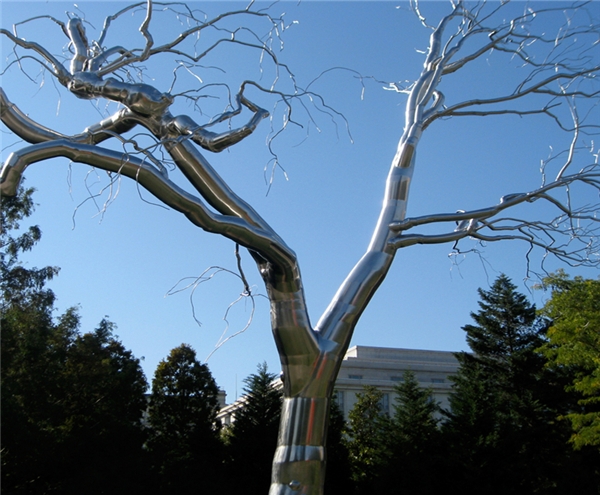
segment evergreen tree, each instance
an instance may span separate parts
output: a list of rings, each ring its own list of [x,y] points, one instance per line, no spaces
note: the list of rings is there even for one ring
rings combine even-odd
[[[201,489],[207,493],[212,493],[218,490],[222,468],[223,457],[219,433],[220,429],[216,417],[219,410],[217,386],[207,366],[198,362],[195,351],[188,345],[183,344],[171,351],[167,359],[159,363],[152,384],[152,393],[149,409],[149,420],[151,428],[151,437],[147,445],[152,454],[155,470],[159,475],[158,482],[162,493],[172,493],[197,492]]]
[[[496,432],[497,395],[492,382],[481,366],[471,362],[470,365],[460,367],[457,375],[451,378],[454,383],[453,392],[450,396],[450,412],[444,412],[448,417],[447,422],[442,426],[443,438],[449,449],[448,459],[448,470],[452,473],[449,478],[449,483],[460,486],[464,486],[466,494],[475,493],[474,485],[481,477],[485,478],[484,472],[495,469],[494,451],[497,439]]]
[[[351,477],[352,473],[351,469],[348,449],[344,437],[344,432],[346,429],[346,425],[343,413],[338,404],[335,395],[330,410],[326,444],[327,463],[324,490],[327,495],[347,495],[353,492],[353,485]]]
[[[557,423],[557,395],[561,396],[561,390],[555,386],[555,377],[547,373],[544,359],[537,349],[544,343],[545,324],[536,314],[535,308],[516,288],[505,275],[501,275],[488,291],[480,290],[480,311],[471,315],[475,323],[464,327],[472,354],[462,353],[457,354],[460,366],[451,398],[451,411],[444,431],[452,445],[449,457],[452,462],[458,460],[451,470],[456,477],[451,482],[464,487],[465,493],[570,493],[581,482],[573,474],[578,471],[565,447],[565,429]]]
[[[231,493],[242,493],[250,495],[262,495],[269,491],[271,476],[271,467],[276,447],[282,403],[282,391],[274,386],[276,375],[268,372],[267,363],[258,365],[257,372],[247,377],[244,381],[246,385],[244,391],[245,405],[236,411],[234,421],[226,433],[226,439],[229,455],[229,471],[236,474],[229,479]]]
[[[397,384],[394,389],[396,393],[393,420],[395,435],[412,448],[419,449],[425,444],[431,443],[431,440],[437,436],[439,419],[435,417],[440,411],[439,404],[434,401],[431,389],[424,389],[420,387],[413,371],[408,370],[403,373],[403,381]]]
[[[378,493],[387,493],[436,494],[444,491],[445,479],[443,472],[446,462],[442,442],[441,434],[438,428],[440,411],[439,404],[434,401],[431,389],[421,389],[413,371],[408,370],[403,373],[403,381],[398,383],[394,388],[396,395],[393,414],[390,424],[390,430],[385,442],[385,449],[389,454],[388,464],[378,477],[375,485]],[[433,477],[430,473],[437,473]]]
[[[376,480],[388,466],[390,454],[387,448],[390,431],[390,420],[382,411],[383,393],[373,386],[364,386],[364,393],[357,393],[357,401],[349,413],[349,421],[347,427],[347,443],[352,471],[352,477],[359,493],[364,494],[374,493]]]

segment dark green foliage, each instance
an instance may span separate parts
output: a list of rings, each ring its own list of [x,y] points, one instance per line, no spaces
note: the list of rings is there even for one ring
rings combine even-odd
[[[80,334],[78,312],[73,308],[54,318],[55,295],[45,284],[58,273],[58,267],[25,268],[18,257],[35,246],[42,233],[38,227],[20,230],[19,223],[33,211],[32,191],[21,190],[17,198],[2,198],[2,251],[0,260],[1,334],[2,490],[10,494],[122,494],[237,493],[264,495],[269,490],[271,465],[276,445],[282,398],[265,364],[245,380],[247,402],[222,436],[216,418],[218,389],[207,367],[199,363],[191,346],[176,347],[156,370],[146,428],[140,420],[149,402],[144,395],[147,385],[138,360],[113,336],[115,325],[105,318],[92,333]],[[382,393],[371,386],[360,395],[346,425],[334,402],[331,408],[327,440],[328,452],[326,495],[439,494],[456,489],[466,495],[519,493],[551,495],[600,493],[600,454],[597,447],[597,352],[598,281],[573,280],[560,273],[544,281],[554,291],[542,314],[552,321],[546,338],[547,322],[504,275],[488,291],[480,290],[479,311],[472,314],[474,324],[464,326],[472,353],[458,353],[460,365],[446,421],[438,428],[440,412],[428,389],[422,389],[410,371],[395,389],[397,396],[391,418],[381,412]],[[565,417],[581,424],[573,450],[571,424]]]
[[[45,493],[57,490],[61,493],[131,493],[130,489],[144,478],[141,454],[144,438],[141,419],[146,404],[144,394],[147,385],[138,360],[114,338],[99,339],[96,333],[76,335],[78,321],[74,314],[67,314],[59,324],[45,327],[26,325],[15,327],[14,322],[3,324],[2,335],[15,337],[10,348],[3,343],[3,353],[11,355],[2,365],[3,487],[16,493]],[[110,477],[103,476],[107,472],[112,473]]]
[[[443,442],[440,430],[438,429],[440,409],[438,404],[433,399],[431,389],[424,389],[420,387],[413,371],[406,371],[403,376],[403,381],[394,386],[396,395],[393,415],[389,424],[389,430],[384,442],[388,456],[386,464],[374,485],[377,493],[388,493],[435,494],[445,491],[444,471],[447,460],[444,455]]]
[[[32,195],[35,190],[31,188],[26,190],[20,187],[17,196],[11,197],[2,196],[1,201],[0,215],[1,223],[0,278],[1,300],[3,312],[7,312],[10,308],[17,307],[34,311],[39,317],[42,312],[46,318],[50,318],[49,310],[51,310],[55,297],[51,290],[45,288],[45,283],[53,278],[58,272],[59,268],[48,266],[40,269],[36,268],[27,269],[19,262],[19,255],[32,249],[42,236],[39,226],[31,226],[15,238],[10,234],[21,229],[20,222],[32,214],[34,210]]]
[[[147,405],[145,394],[147,383],[139,362],[113,335],[115,325],[104,318],[95,331],[75,338],[68,352],[64,370],[65,389],[70,392],[64,402],[66,421],[61,427],[64,437],[65,463],[70,466],[71,474],[63,483],[63,491],[73,493],[131,493],[143,489],[145,477],[142,448],[145,442],[145,434],[142,423],[142,417]]]
[[[480,312],[470,314],[476,324],[463,326],[467,334],[467,341],[474,354],[461,353],[457,354],[461,367],[455,381],[454,393],[451,397],[451,409],[450,420],[446,426],[458,458],[463,459],[462,464],[456,473],[461,475],[463,484],[472,479],[473,484],[483,488],[486,493],[496,493],[519,490],[530,491],[542,487],[536,477],[523,471],[526,461],[542,454],[542,449],[537,449],[530,436],[537,432],[533,425],[545,427],[549,418],[543,418],[544,409],[539,403],[535,384],[543,370],[543,361],[535,351],[543,342],[540,325],[537,319],[535,309],[505,276],[500,276],[488,292],[480,289]]]
[[[545,341],[545,324],[536,315],[535,309],[505,276],[500,276],[488,292],[480,289],[480,311],[471,315],[476,324],[463,327],[473,354],[461,353],[456,355],[461,365],[451,399],[451,411],[444,429],[446,439],[451,446],[449,454],[451,482],[465,487],[464,493],[572,493],[576,485],[585,491],[594,485],[592,472],[582,479],[571,450],[566,444],[565,426],[557,421],[561,407],[565,407],[565,394],[559,385],[560,377],[549,372],[545,366],[545,360],[538,350]]]
[[[395,434],[400,440],[415,449],[420,449],[419,443],[430,443],[438,434],[438,419],[434,416],[440,412],[439,406],[433,399],[431,389],[421,389],[413,371],[405,371],[403,375],[403,381],[394,386],[396,394],[393,419]]]
[[[277,375],[268,372],[268,366],[264,363],[258,366],[257,373],[251,375],[243,381],[247,385],[244,389],[246,404],[235,413],[235,420],[228,429],[225,435],[229,455],[228,472],[236,474],[228,479],[230,493],[242,493],[250,495],[261,495],[268,493],[270,484],[272,463],[276,447],[282,401],[282,394],[280,390],[272,385]]]
[[[166,435],[180,438],[192,427],[208,424],[212,425],[216,420],[216,415],[218,411],[218,388],[207,366],[197,361],[195,352],[188,344],[183,344],[171,351],[167,359],[159,363],[152,384],[152,396],[149,413],[150,423],[162,436]]]
[[[64,466],[61,459],[65,453],[63,446],[65,438],[61,430],[67,419],[64,402],[69,395],[65,389],[66,381],[63,373],[68,349],[72,341],[71,333],[77,330],[78,321],[71,327],[57,327],[45,312],[33,313],[15,307],[2,312],[2,361],[1,365],[2,379],[1,393],[2,423],[2,487],[9,492],[20,493],[43,493],[60,486],[64,480]]]
[[[220,482],[222,463],[222,452],[216,416],[219,410],[218,399],[218,388],[207,366],[198,362],[195,351],[188,345],[183,344],[171,351],[167,359],[162,361],[156,370],[152,385],[152,394],[149,410],[149,420],[151,428],[151,437],[148,443],[148,447],[152,455],[154,467],[161,493],[173,493],[198,492],[200,486],[208,493],[214,493]]]
[[[456,390],[461,391],[461,385],[473,392],[473,386],[469,384],[475,377],[482,382],[475,393],[486,398],[486,402],[494,408],[494,423],[518,427],[521,421],[525,421],[525,415],[536,408],[538,382],[544,367],[544,358],[536,351],[545,341],[544,335],[545,329],[544,322],[537,317],[535,307],[528,302],[525,296],[516,292],[516,288],[505,275],[501,275],[488,292],[479,288],[480,299],[480,312],[470,314],[476,324],[462,327],[467,333],[467,341],[473,353],[460,353],[456,355],[461,365]],[[453,397],[452,402],[454,410],[454,402],[461,397]]]
[[[95,331],[77,337],[69,350],[65,370],[66,379],[79,398],[78,402],[70,404],[70,417],[81,417],[80,427],[86,427],[85,422],[89,423],[89,429],[108,432],[113,435],[120,430],[124,430],[131,424],[139,424],[142,413],[146,408],[146,400],[144,396],[147,386],[145,378],[139,365],[139,361],[113,337],[114,324],[104,318]],[[120,400],[106,401],[108,396],[113,396]]]
[[[328,495],[347,495],[352,493],[354,484],[351,479],[351,468],[349,460],[349,454],[344,437],[344,433],[346,426],[343,414],[334,396],[330,409],[329,420],[326,443],[327,453],[327,463],[325,483],[325,493]]]
[[[347,447],[349,452],[352,471],[352,478],[360,493],[370,493],[374,490],[376,481],[387,466],[390,453],[387,449],[390,430],[390,419],[382,413],[381,404],[383,396],[382,392],[372,386],[366,386],[363,393],[357,394],[357,401],[349,414],[349,421],[347,427]]]
[[[141,418],[145,405],[144,394],[146,382],[138,361],[112,335],[113,324],[104,319],[95,332],[81,336],[79,332],[79,317],[73,308],[55,320],[52,316],[55,296],[44,284],[58,272],[58,268],[26,269],[19,262],[19,254],[32,248],[40,237],[40,229],[34,226],[16,238],[10,237],[20,222],[33,211],[32,192],[21,189],[15,198],[2,198],[2,255],[1,259],[2,391],[2,489],[7,493],[133,493],[144,478],[139,461],[139,453],[144,442]]]

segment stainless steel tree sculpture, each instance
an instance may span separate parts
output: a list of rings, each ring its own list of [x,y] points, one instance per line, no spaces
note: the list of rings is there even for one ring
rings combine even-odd
[[[216,134],[187,116],[174,116],[169,112],[175,96],[135,79],[127,70],[169,52],[195,63],[221,43],[241,43],[259,51],[284,70],[267,43],[238,41],[234,31],[224,31],[223,37],[200,52],[186,53],[180,48],[185,41],[219,25],[224,19],[262,17],[276,32],[280,22],[264,11],[248,9],[223,14],[213,19],[197,21],[189,9],[187,19],[191,26],[170,42],[156,47],[152,34],[152,11],[176,4],[147,1],[130,6],[107,18],[98,41],[88,41],[83,21],[73,14],[66,24],[53,18],[68,40],[67,57],[55,55],[36,42],[19,37],[17,30],[0,32],[15,47],[16,63],[30,57],[78,99],[105,99],[122,105],[113,115],[73,136],[64,135],[31,120],[1,92],[1,113],[3,125],[30,144],[10,154],[2,169],[2,194],[13,195],[26,168],[31,164],[59,156],[134,180],[163,203],[185,215],[198,228],[221,235],[246,248],[257,264],[270,300],[272,329],[283,368],[284,402],[278,445],[273,463],[271,495],[323,493],[325,465],[325,435],[333,385],[357,321],[388,272],[398,250],[414,244],[452,243],[458,253],[462,241],[469,238],[484,242],[516,239],[572,265],[599,265],[598,204],[578,204],[580,187],[600,191],[600,170],[591,136],[598,133],[598,121],[593,121],[600,95],[597,83],[599,25],[592,15],[581,25],[572,20],[578,9],[586,9],[585,4],[566,7],[553,4],[536,12],[529,10],[507,21],[502,16],[506,5],[498,3],[468,5],[459,1],[449,2],[449,14],[431,27],[416,2],[410,5],[424,27],[432,32],[422,72],[411,85],[390,84],[391,89],[407,94],[404,129],[389,171],[380,215],[367,250],[356,264],[315,326],[309,321],[299,266],[295,253],[266,221],[224,182],[198,148],[217,153],[251,135],[269,114],[245,96],[246,87],[277,95],[287,104],[301,94],[282,94],[249,81],[243,83],[230,108],[209,124],[228,123],[245,110],[252,115],[245,125]],[[552,164],[562,161],[554,178],[549,177],[550,167],[542,167],[541,182],[536,190],[503,196],[497,204],[482,209],[406,218],[407,200],[422,133],[436,121],[458,116],[491,116],[503,114],[546,116],[572,136],[570,147],[552,158]],[[513,54],[529,72],[515,89],[501,96],[446,105],[442,90],[444,78],[480,58],[498,52]],[[143,10],[144,21],[139,29],[146,43],[141,47],[105,46],[104,40],[113,20],[131,10]],[[127,137],[134,128],[144,128],[154,139],[154,147],[139,146],[129,153],[99,146],[106,140],[120,140],[135,144],[136,137]],[[558,13],[568,20],[554,35],[535,32],[537,18]],[[195,192],[188,192],[168,178],[164,151],[189,182]],[[528,217],[528,207],[537,202],[547,203],[555,213],[548,218]],[[532,43],[541,53],[531,57]],[[417,228],[427,225],[427,233],[419,233]],[[70,57],[70,67],[60,61]]]

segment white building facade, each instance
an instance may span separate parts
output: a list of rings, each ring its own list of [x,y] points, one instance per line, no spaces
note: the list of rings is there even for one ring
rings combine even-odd
[[[421,388],[430,388],[434,401],[439,403],[442,408],[449,408],[449,397],[453,383],[448,379],[457,373],[459,364],[452,352],[359,346],[354,346],[347,351],[342,363],[335,386],[337,400],[346,420],[357,399],[356,394],[363,392],[365,386],[374,386],[383,393],[382,411],[392,415],[395,396],[394,387],[403,380],[403,373],[408,370],[413,372]],[[234,421],[235,411],[244,405],[245,398],[241,397],[233,403],[222,408],[218,416],[223,425],[227,425]],[[274,386],[282,386],[278,379]]]
[[[337,401],[346,419],[348,419],[348,414],[357,401],[356,394],[364,391],[364,386],[374,386],[383,393],[382,411],[393,415],[393,406],[396,395],[394,391],[395,386],[403,380],[404,371],[412,371],[421,388],[429,388],[432,392],[433,400],[439,403],[442,408],[449,408],[449,396],[452,389],[452,383],[449,378],[457,373],[459,364],[453,352],[358,346],[354,346],[348,350],[342,363],[335,387],[337,394]]]

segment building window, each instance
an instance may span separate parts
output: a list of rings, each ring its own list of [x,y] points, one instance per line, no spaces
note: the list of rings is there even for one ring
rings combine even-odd
[[[385,393],[384,393],[379,404],[381,412],[386,415],[389,415],[389,394]]]
[[[390,377],[391,381],[396,382],[403,382],[404,380],[404,378],[400,376],[392,376]]]
[[[350,379],[362,380],[363,379],[363,375],[350,374],[349,376],[349,380]]]
[[[334,401],[335,401],[342,412],[344,411],[344,391],[336,390],[334,392]]]
[[[436,378],[430,380],[432,381],[430,382],[435,383],[443,383],[446,381],[443,379],[434,379]]]

